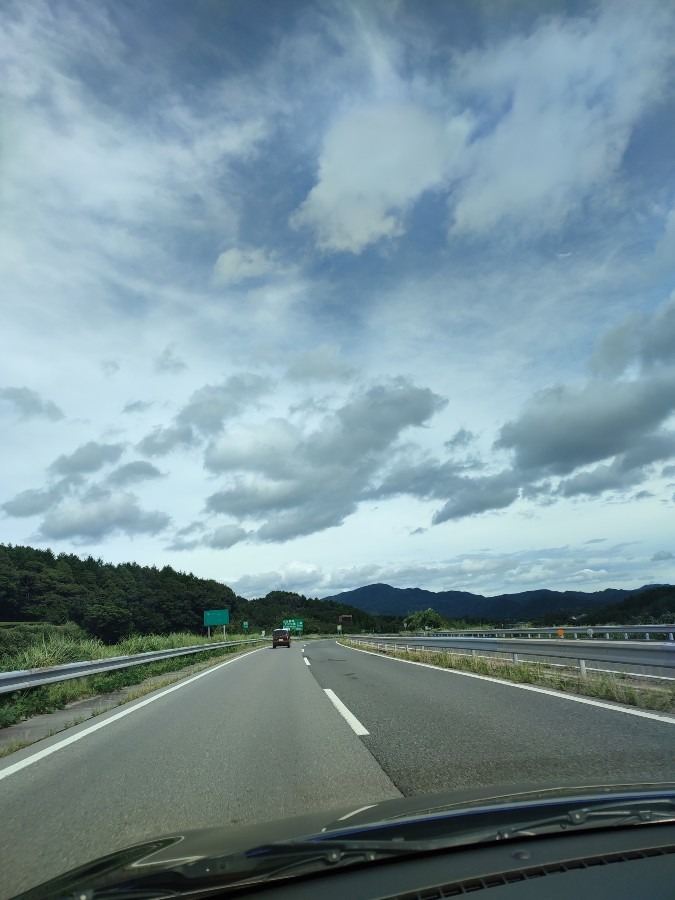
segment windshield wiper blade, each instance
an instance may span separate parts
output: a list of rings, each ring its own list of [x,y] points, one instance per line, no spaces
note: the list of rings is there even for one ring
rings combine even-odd
[[[225,890],[285,877],[307,874],[362,862],[367,863],[428,850],[428,842],[329,840],[295,840],[259,846],[247,852],[201,859],[160,872],[143,874],[114,883],[78,891],[72,895],[89,900],[101,900],[122,896],[135,900],[146,898],[180,896],[199,887],[217,886]]]
[[[537,818],[526,818],[498,830],[496,839],[501,840],[534,834],[540,834],[550,828],[555,830],[588,826],[598,828],[606,826],[619,827],[626,825],[642,825],[675,820],[675,800],[668,798],[633,798],[629,800],[612,801],[577,807],[547,817]]]
[[[180,868],[182,874],[189,879],[203,879],[216,878],[224,884],[244,884],[250,881],[266,881],[303,868],[308,872],[339,867],[363,862],[367,863],[427,851],[432,842],[425,841],[380,840],[376,841],[345,839],[337,840],[322,839],[318,840],[293,840],[262,845],[235,857],[224,857],[200,860]],[[228,876],[234,876],[232,883]]]

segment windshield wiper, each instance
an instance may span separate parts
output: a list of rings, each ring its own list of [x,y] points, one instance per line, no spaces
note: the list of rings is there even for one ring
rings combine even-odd
[[[628,801],[624,800],[576,807],[547,817],[528,819],[498,830],[496,839],[501,840],[544,833],[549,829],[554,830],[581,827],[601,828],[606,826],[619,827],[626,825],[642,825],[675,820],[675,800],[668,798],[634,798]]]
[[[85,900],[103,900],[123,895],[130,900],[180,896],[199,888],[237,888],[279,878],[296,876],[363,862],[367,863],[427,851],[430,842],[347,840],[294,840],[260,846],[246,852],[201,859],[165,870],[146,874],[139,870],[138,876],[98,886],[79,888],[67,896]]]

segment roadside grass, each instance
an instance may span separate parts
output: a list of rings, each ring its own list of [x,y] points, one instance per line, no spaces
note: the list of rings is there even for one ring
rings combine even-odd
[[[8,756],[17,751],[25,748],[31,745],[31,741],[16,741],[1,747],[0,748],[0,759]]]
[[[214,664],[229,656],[255,648],[258,644],[243,648],[236,647],[207,650],[189,656],[145,663],[117,671],[84,677],[0,695],[0,729],[13,725],[33,716],[62,709],[72,702],[122,690],[132,685],[140,685],[148,679],[191,668],[196,662]],[[12,666],[2,668],[7,672],[23,668],[39,668],[38,661],[43,665],[55,665],[89,659],[98,659],[144,652],[148,649],[168,649],[217,642],[192,635],[178,634],[168,636],[150,636],[143,638],[132,638],[115,645],[106,646],[95,640],[78,641],[76,649],[70,646],[71,642],[60,640],[46,643],[46,649],[34,648],[11,658]],[[184,676],[178,673],[173,680],[177,680]],[[244,639],[233,634],[232,640]],[[157,688],[153,684],[146,693]],[[47,646],[55,642],[59,647]]]
[[[517,683],[525,683],[648,709],[664,712],[675,712],[675,689],[666,684],[646,684],[630,676],[595,673],[590,673],[583,679],[576,670],[566,668],[554,669],[542,663],[515,663],[503,658],[474,657],[445,651],[384,649],[365,647],[359,642],[342,640],[338,642],[354,648],[411,661],[428,663],[439,667],[499,678]]]
[[[177,632],[167,635],[133,635],[115,644],[107,645],[98,639],[79,635],[75,637],[59,634],[51,634],[14,653],[1,653],[0,658],[0,671],[14,671],[26,669],[34,669],[82,661],[94,660],[161,650],[204,645],[219,642],[218,636],[210,638],[190,633]],[[228,635],[227,640],[245,640],[249,635]]]

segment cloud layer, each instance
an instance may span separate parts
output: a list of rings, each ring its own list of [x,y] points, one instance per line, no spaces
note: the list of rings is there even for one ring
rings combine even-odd
[[[168,5],[161,30],[144,5],[7,0],[0,25],[0,87],[7,137],[3,151],[0,279],[9,291],[0,332],[2,466],[0,470],[0,541],[48,544],[58,551],[95,546],[105,558],[180,565],[253,591],[283,586],[327,593],[376,579],[448,587],[476,584],[495,594],[507,586],[601,585],[673,580],[672,549],[666,540],[675,499],[675,206],[673,195],[675,10],[660,2],[523,5],[515,15],[492,3],[291,4],[292,11],[210,3]]]

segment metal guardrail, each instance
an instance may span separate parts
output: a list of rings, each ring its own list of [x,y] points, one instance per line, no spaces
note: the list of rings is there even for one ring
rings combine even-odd
[[[527,627],[504,629],[498,628],[451,631],[434,631],[432,636],[463,637],[536,637],[548,635],[552,637],[558,636],[558,631],[562,630],[565,636],[572,636],[576,639],[581,637],[610,639],[610,635],[623,635],[624,639],[628,640],[630,635],[643,635],[645,640],[650,640],[652,635],[664,635],[668,641],[673,641],[675,634],[675,623],[660,625],[642,625],[628,626],[624,625],[608,626],[559,626],[544,628]],[[411,632],[411,634],[425,636],[423,632]]]
[[[665,641],[657,643],[633,642],[570,641],[537,639],[454,637],[412,637],[402,641],[400,637],[389,637],[365,638],[358,636],[349,636],[350,640],[374,646],[380,649],[420,649],[460,651],[474,656],[495,655],[508,658],[515,663],[523,662],[556,661],[551,664],[574,665],[584,677],[588,670],[675,679],[675,643]]]
[[[0,672],[0,694],[8,693],[33,687],[46,685],[58,682],[127,668],[146,663],[227,647],[268,642],[267,638],[255,638],[245,640],[207,644],[194,647],[175,648],[167,650],[155,651],[90,661],[85,661],[36,669]]]

